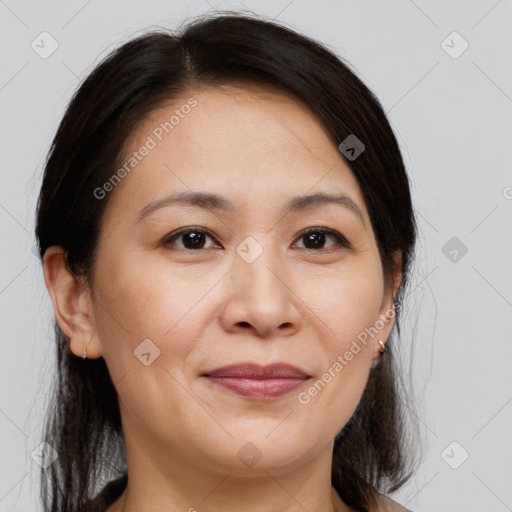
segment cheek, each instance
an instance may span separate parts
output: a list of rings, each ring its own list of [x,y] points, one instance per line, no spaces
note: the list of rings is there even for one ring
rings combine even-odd
[[[328,343],[328,351],[332,354],[347,350],[353,341],[377,320],[382,300],[382,289],[383,283],[379,266],[370,260],[361,264],[348,265],[341,270],[311,279],[303,282],[299,296],[304,298],[305,304],[315,313],[325,326],[325,339]]]
[[[145,340],[149,339],[160,351],[161,358],[159,363],[167,363],[171,356],[175,364],[185,358],[200,335],[199,331],[204,323],[204,311],[201,307],[207,293],[219,281],[219,276],[213,272],[204,272],[180,274],[179,270],[149,257],[138,257],[112,258],[102,262],[102,267],[98,269],[97,292],[98,303],[95,312],[98,333],[105,355],[105,359],[110,359],[110,364],[116,364],[118,373],[134,362],[134,351]]]
[[[323,302],[319,302],[316,309],[329,329],[324,331],[321,341],[312,356],[323,362],[310,385],[297,398],[301,408],[308,417],[326,418],[325,420],[309,426],[315,431],[310,435],[325,439],[333,439],[353,415],[365,389],[371,365],[373,350],[370,336],[365,334],[365,330],[373,324],[378,304],[378,287],[373,283],[370,287],[355,289],[351,287],[326,290]]]
[[[371,338],[367,333],[376,320],[382,299],[382,278],[379,265],[368,261],[364,268],[346,268],[341,275],[337,273],[324,281],[321,293],[309,296],[308,304],[329,328],[325,330],[322,340],[322,368],[309,388],[298,398],[302,408],[304,406],[310,415],[330,418],[322,425],[318,425],[319,429],[328,430],[328,436],[335,436],[353,414],[360,400],[368,379],[373,350]]]
[[[102,301],[116,312],[116,318],[132,335],[159,338],[172,327],[182,314],[187,305],[187,299],[184,288],[184,283],[177,279],[173,279],[171,272],[165,273],[162,269],[150,264],[142,258],[125,257],[114,261],[115,257],[103,264],[101,271],[102,279],[99,286]]]
[[[194,283],[194,279],[176,278],[176,274],[142,261],[134,262],[127,258],[117,260],[115,265],[110,261],[101,268],[102,279],[97,281],[98,303],[95,309],[97,331],[102,345],[103,353],[109,372],[120,397],[122,405],[134,417],[140,419],[148,425],[156,425],[161,421],[164,408],[172,416],[181,411],[184,416],[198,414],[191,406],[190,396],[179,383],[183,381],[181,369],[199,336],[200,299],[214,283]]]

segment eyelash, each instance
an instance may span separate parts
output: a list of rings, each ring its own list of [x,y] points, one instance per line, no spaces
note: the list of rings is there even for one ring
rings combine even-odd
[[[304,230],[300,233],[298,238],[299,240],[310,234],[315,233],[330,235],[334,237],[342,248],[352,249],[352,246],[344,236],[334,230],[323,227],[312,227]],[[197,233],[204,234],[215,240],[215,238],[209,231],[202,228],[191,226],[193,227],[184,228],[170,235],[164,239],[163,244],[164,246],[169,247],[175,240],[188,233]],[[337,247],[330,247],[326,249],[303,248],[306,250],[316,252],[325,252],[335,250]],[[178,247],[180,249],[189,252],[203,251],[209,249],[191,249]]]

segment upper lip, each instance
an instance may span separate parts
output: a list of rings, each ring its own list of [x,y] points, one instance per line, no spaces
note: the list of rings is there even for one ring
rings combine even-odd
[[[264,366],[254,363],[240,363],[219,368],[203,373],[204,376],[217,377],[234,377],[258,379],[277,378],[305,378],[310,377],[304,371],[294,366],[284,363],[276,363]]]

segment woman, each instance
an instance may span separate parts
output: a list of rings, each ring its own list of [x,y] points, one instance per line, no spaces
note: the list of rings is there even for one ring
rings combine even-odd
[[[393,330],[398,318],[414,249],[416,229],[407,176],[395,136],[377,99],[346,65],[322,45],[275,23],[235,13],[224,13],[191,22],[178,36],[161,29],[126,42],[97,66],[75,94],[60,125],[48,157],[38,205],[36,229],[47,288],[53,302],[58,353],[58,379],[44,437],[60,456],[43,473],[42,488],[45,510],[129,512],[154,510],[223,511],[362,511],[407,510],[383,494],[400,488],[413,474],[412,448],[406,444],[404,395],[398,387]]]

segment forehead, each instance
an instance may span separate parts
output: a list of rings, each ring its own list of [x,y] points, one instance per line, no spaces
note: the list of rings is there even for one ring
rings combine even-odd
[[[117,187],[112,202],[129,198],[128,204],[139,204],[157,199],[161,196],[172,192],[209,191],[240,198],[243,209],[245,194],[249,192],[263,200],[281,195],[288,197],[309,192],[340,193],[349,194],[364,212],[364,202],[356,180],[337,148],[337,143],[313,112],[291,94],[276,88],[252,85],[228,85],[193,89],[152,111],[136,128],[125,144],[123,155],[124,161],[151,139],[153,147]]]
[[[149,133],[155,135],[159,143],[170,139],[181,140],[202,134],[201,149],[208,147],[210,151],[216,148],[230,150],[229,153],[236,154],[236,147],[229,141],[236,140],[239,146],[243,146],[246,153],[249,149],[249,141],[260,140],[281,148],[287,145],[295,145],[299,142],[317,153],[333,152],[338,143],[321,122],[308,107],[291,93],[276,86],[266,86],[249,83],[197,87],[168,102],[161,105],[148,114],[136,127],[127,141],[125,148],[138,147]],[[196,105],[192,109],[187,106],[193,100]],[[159,126],[164,133],[158,133]],[[259,147],[255,147],[253,151],[258,151]],[[230,139],[225,138],[229,133]],[[339,157],[336,149],[334,153]]]

